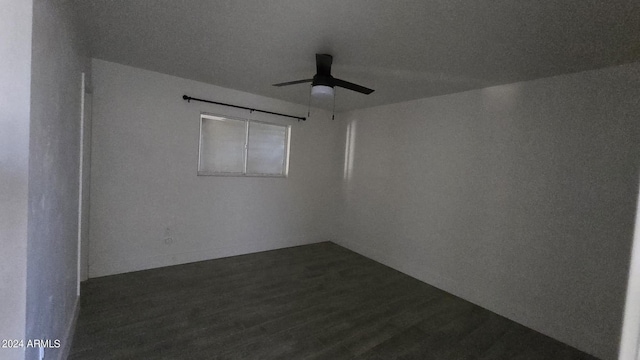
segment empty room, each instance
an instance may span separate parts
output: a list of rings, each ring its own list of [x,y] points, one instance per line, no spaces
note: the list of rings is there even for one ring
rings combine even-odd
[[[640,171],[640,1],[516,0],[368,0],[201,1],[197,0],[1,0],[0,25],[0,213],[0,290],[0,359],[439,359],[565,359],[640,360],[640,229],[637,224]]]

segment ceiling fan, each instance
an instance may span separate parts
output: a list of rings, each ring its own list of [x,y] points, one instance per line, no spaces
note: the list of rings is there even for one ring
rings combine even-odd
[[[330,54],[316,54],[316,62],[317,72],[312,79],[306,79],[274,84],[272,85],[278,87],[310,82],[312,83],[311,96],[334,96],[334,87],[336,86],[340,87],[367,95],[372,93],[375,90],[343,80],[335,78],[331,75],[331,69],[333,58]]]

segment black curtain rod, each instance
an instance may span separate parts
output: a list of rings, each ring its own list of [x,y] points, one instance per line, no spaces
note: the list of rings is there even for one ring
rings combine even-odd
[[[301,117],[290,115],[274,112],[267,111],[256,109],[235,105],[224,103],[207,100],[196,98],[191,97],[187,95],[183,95],[183,99],[189,102],[192,100],[197,101],[230,107],[248,110],[252,112],[254,111],[269,114],[286,117],[293,118],[299,120],[306,121],[306,117]]]

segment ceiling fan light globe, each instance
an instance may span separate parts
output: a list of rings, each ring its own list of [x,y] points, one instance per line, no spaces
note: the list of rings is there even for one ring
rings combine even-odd
[[[313,87],[312,85],[311,93],[312,97],[317,97],[321,98],[332,97],[334,96],[334,88],[329,86],[323,85],[314,85]]]

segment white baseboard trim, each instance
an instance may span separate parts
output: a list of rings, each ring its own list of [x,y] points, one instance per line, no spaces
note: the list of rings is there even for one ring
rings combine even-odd
[[[79,296],[77,296],[74,303],[74,307],[71,318],[65,331],[63,340],[61,339],[62,348],[59,353],[58,360],[66,360],[69,356],[72,343],[75,332],[76,325],[79,314],[80,306]]]

